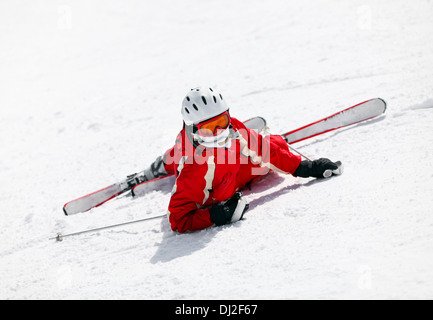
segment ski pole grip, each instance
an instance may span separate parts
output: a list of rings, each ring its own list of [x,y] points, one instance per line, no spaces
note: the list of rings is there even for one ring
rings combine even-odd
[[[327,169],[323,174],[324,179],[325,178],[328,178],[332,176],[333,172],[331,169]]]
[[[338,168],[334,170],[330,169],[325,170],[325,172],[323,174],[324,178],[327,178],[332,176],[333,175],[341,175],[343,173],[343,169],[344,167],[340,160],[335,162],[335,163],[338,167]]]

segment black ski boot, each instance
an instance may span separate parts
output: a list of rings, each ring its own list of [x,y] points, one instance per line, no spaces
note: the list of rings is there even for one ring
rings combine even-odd
[[[134,186],[147,181],[167,175],[167,173],[164,167],[163,159],[160,155],[151,165],[148,169],[146,169],[143,171],[127,176],[127,181],[129,189],[132,189]]]

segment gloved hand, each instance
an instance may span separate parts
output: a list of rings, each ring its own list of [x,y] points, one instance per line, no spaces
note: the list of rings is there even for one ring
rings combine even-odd
[[[293,175],[298,177],[302,177],[306,178],[307,177],[324,178],[324,172],[327,170],[335,170],[339,167],[337,164],[326,158],[321,158],[316,160],[312,161],[305,160],[301,162],[299,166]]]
[[[242,219],[244,213],[248,210],[249,206],[247,199],[241,197],[242,193],[237,191],[230,199],[223,203],[220,203],[212,207],[210,210],[211,221],[215,223],[218,226],[238,221]]]

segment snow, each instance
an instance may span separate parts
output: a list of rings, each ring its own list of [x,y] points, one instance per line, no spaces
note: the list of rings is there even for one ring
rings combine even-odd
[[[433,134],[433,75],[433,3],[429,1],[277,1],[186,0],[182,1],[35,1],[0,1],[0,141],[1,151],[0,222],[0,299],[433,299]],[[181,125],[180,104],[188,89],[201,85],[209,85],[219,89],[231,106],[231,115],[244,120],[259,114],[267,119],[273,133],[286,132],[371,98],[382,97],[389,105],[385,116],[296,144],[300,151],[311,157],[326,157],[345,162],[345,174],[322,181],[271,174],[246,193],[252,205],[243,222],[186,234],[174,234],[165,218],[55,241],[47,240],[58,232],[67,233],[158,215],[167,211],[170,189],[152,192],[139,198],[121,197],[87,213],[64,217],[61,206],[68,201],[101,188],[142,169],[173,144]]]

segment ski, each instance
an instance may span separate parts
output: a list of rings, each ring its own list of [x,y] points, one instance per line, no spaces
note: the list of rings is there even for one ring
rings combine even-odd
[[[374,118],[386,112],[387,104],[382,98],[375,98],[363,102],[348,108],[322,119],[299,128],[283,134],[283,136],[288,143],[295,143],[335,130]]]
[[[63,207],[63,211],[65,215],[70,215],[88,211],[93,208],[97,207],[114,198],[132,189],[134,185],[133,179],[128,179],[128,178],[123,181],[113,184],[107,187],[66,203]]]
[[[153,190],[157,190],[165,187],[166,186],[174,185],[174,175],[168,175],[143,182],[141,179],[142,172],[129,176],[124,180],[79,198],[66,203],[63,207],[63,211],[65,215],[71,215],[88,211],[101,205],[108,201],[121,195],[129,191],[135,196],[143,194]],[[261,132],[266,126],[266,120],[261,117],[254,117],[243,122],[246,127]],[[135,187],[139,185],[136,189]]]

